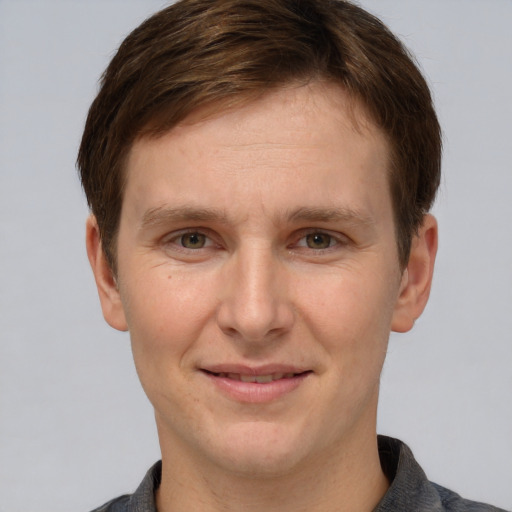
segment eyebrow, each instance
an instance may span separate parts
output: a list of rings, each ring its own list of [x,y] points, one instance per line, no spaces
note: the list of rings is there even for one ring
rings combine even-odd
[[[141,229],[149,228],[168,223],[184,221],[209,222],[227,223],[227,218],[224,212],[217,209],[188,207],[156,207],[147,210],[143,216],[140,225]]]
[[[144,213],[140,225],[140,229],[145,229],[175,222],[185,222],[189,221],[198,222],[213,222],[223,224],[228,224],[228,216],[221,210],[213,208],[200,208],[184,206],[182,207],[157,207],[149,209]],[[361,225],[367,227],[371,227],[375,225],[375,221],[372,217],[352,208],[320,208],[302,207],[295,210],[285,213],[284,217],[291,223],[302,222],[344,222],[356,225]]]
[[[288,218],[291,222],[303,221],[316,222],[346,222],[370,227],[375,225],[375,219],[369,215],[355,209],[343,207],[339,208],[313,208],[303,207],[289,213]]]

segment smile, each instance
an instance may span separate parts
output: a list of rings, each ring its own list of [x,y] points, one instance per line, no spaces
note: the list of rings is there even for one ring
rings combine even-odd
[[[222,372],[213,374],[217,377],[222,378],[249,383],[258,383],[263,384],[272,382],[278,380],[285,379],[289,379],[301,374],[291,373],[277,373],[265,375],[251,375],[235,373],[230,373]]]
[[[230,399],[240,403],[265,403],[280,399],[301,387],[303,382],[314,372],[301,370],[290,371],[291,368],[246,369],[240,368],[215,368],[201,371],[209,380],[217,390]]]

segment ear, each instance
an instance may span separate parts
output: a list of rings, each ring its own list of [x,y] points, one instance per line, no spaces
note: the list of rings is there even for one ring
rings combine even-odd
[[[407,332],[412,328],[416,320],[422,313],[427,303],[430,293],[432,282],[434,265],[438,244],[438,230],[436,218],[427,213],[424,218],[418,233],[412,240],[411,251],[407,266],[403,273],[399,296],[394,309],[391,328],[396,332]]]
[[[123,306],[115,277],[105,256],[102,246],[98,225],[94,215],[90,215],[87,220],[86,225],[86,247],[89,260],[95,279],[101,305],[104,317],[108,324],[114,328],[121,331],[127,331],[128,329]]]

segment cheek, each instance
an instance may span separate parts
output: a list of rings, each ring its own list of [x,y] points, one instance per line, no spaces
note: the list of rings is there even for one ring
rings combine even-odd
[[[395,293],[395,285],[388,279],[382,278],[383,272],[359,272],[355,269],[334,273],[328,278],[312,282],[302,281],[303,290],[298,292],[301,297],[311,297],[300,308],[306,325],[312,335],[322,346],[332,363],[345,374],[360,375],[370,372],[379,372],[385,355],[390,330]]]
[[[150,363],[153,369],[165,364],[179,365],[182,359],[192,347],[207,323],[211,319],[214,308],[214,297],[207,292],[211,289],[206,279],[169,271],[162,267],[151,273],[145,271],[143,279],[132,279],[130,289],[126,289],[122,295],[131,338],[135,362],[139,366],[145,363]]]

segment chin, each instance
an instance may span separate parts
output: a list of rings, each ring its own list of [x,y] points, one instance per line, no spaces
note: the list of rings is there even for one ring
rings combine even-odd
[[[243,476],[264,478],[275,477],[289,473],[295,470],[303,459],[307,458],[308,446],[306,439],[297,432],[292,432],[285,427],[267,422],[257,421],[255,422],[247,422],[227,428],[224,433],[222,441],[218,440],[212,440],[213,450],[209,450],[212,458],[216,463],[227,471]]]

